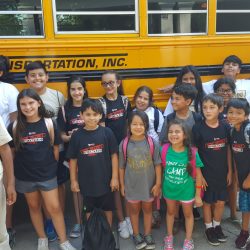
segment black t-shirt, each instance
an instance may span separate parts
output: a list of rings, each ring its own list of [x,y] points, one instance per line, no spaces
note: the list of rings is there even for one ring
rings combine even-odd
[[[230,128],[229,124],[222,120],[223,121],[219,121],[219,126],[215,128],[210,127],[203,121],[198,124],[195,124],[193,128],[193,135],[195,144],[198,148],[199,154],[204,166],[201,170],[203,175],[207,182],[208,186],[208,190],[215,191],[221,191],[226,189],[227,183],[228,164],[227,157],[227,153],[229,140]]]
[[[128,114],[131,110],[131,106],[129,102],[128,101],[128,106],[126,111],[123,103],[122,98],[119,94],[116,100],[110,100],[105,97],[104,98],[106,102],[107,108],[107,112],[105,120],[105,125],[110,128],[113,132],[117,140],[118,145],[127,134],[127,120]]]
[[[103,195],[110,191],[110,183],[112,175],[112,166],[111,159],[111,155],[118,152],[118,146],[115,138],[113,133],[110,129],[105,127],[100,126],[95,130],[87,130],[83,128],[79,128],[72,136],[69,145],[66,157],[70,159],[77,159],[78,169],[78,180],[80,187],[81,193],[85,196],[91,196],[95,197]]]
[[[45,123],[45,119],[41,119],[37,122],[31,123],[26,123],[26,127],[22,135],[22,144],[21,149],[15,152],[14,165],[14,169],[15,177],[20,180],[25,181],[39,182],[46,181],[52,179],[56,177],[57,169],[57,162],[54,157],[53,148],[51,145],[49,133]],[[55,123],[53,121],[54,133],[54,145],[59,145],[60,141],[58,130]],[[13,130],[12,132],[13,123],[11,123],[7,129],[13,138]],[[10,143],[10,147],[14,148],[14,144],[12,140]]]
[[[238,131],[234,129],[232,130],[231,139],[231,145],[235,162],[236,164],[238,175],[239,185],[241,189],[247,192],[250,192],[250,189],[243,189],[242,185],[244,181],[250,172],[250,161],[249,156],[250,158],[250,152],[249,145],[246,141],[244,134],[245,127],[246,127],[249,122],[248,120],[247,122],[242,125],[240,129],[240,131]]]

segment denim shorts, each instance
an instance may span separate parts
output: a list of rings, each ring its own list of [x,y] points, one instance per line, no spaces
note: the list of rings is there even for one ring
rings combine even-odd
[[[34,182],[24,181],[16,179],[15,182],[16,187],[16,191],[20,193],[29,193],[34,192],[39,190],[44,191],[49,191],[54,189],[58,187],[57,180],[56,176],[55,178],[46,181],[38,182]]]
[[[242,190],[240,190],[239,195],[239,208],[241,212],[250,212],[250,193],[248,192],[246,192]]]

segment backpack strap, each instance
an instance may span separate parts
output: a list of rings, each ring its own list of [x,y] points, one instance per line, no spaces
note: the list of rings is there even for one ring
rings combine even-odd
[[[154,128],[155,132],[157,132],[159,124],[159,112],[158,108],[154,107]]]
[[[65,124],[66,122],[66,117],[65,110],[64,106],[61,106],[62,113]]]
[[[154,143],[152,137],[148,136],[147,137],[147,141],[149,145],[150,151],[150,153],[153,160],[154,152]]]
[[[102,98],[99,98],[99,100],[101,103],[103,110],[105,118],[107,115],[107,105],[105,100],[104,97],[100,97]]]
[[[193,111],[192,112],[193,118],[196,124],[197,123],[199,122],[202,121],[202,116],[199,114]]]
[[[245,140],[248,145],[249,149],[250,147],[250,123],[248,123],[245,128],[244,131],[244,136]]]
[[[190,163],[192,167],[192,176],[195,180],[196,176],[196,156],[197,148],[195,147],[191,147],[192,154],[192,158],[190,162]]]
[[[16,133],[17,120],[16,119],[13,123],[12,129],[13,139],[15,137]]]
[[[126,112],[128,108],[128,102],[129,102],[127,97],[122,95],[121,96],[122,100],[125,110]]]
[[[161,155],[162,167],[165,168],[166,166],[166,160],[167,152],[170,146],[170,145],[171,144],[167,143],[163,145],[162,148]]]
[[[54,143],[55,136],[54,131],[54,127],[53,122],[51,118],[44,118],[45,123],[48,131],[49,133],[50,141],[50,143],[53,147]]]

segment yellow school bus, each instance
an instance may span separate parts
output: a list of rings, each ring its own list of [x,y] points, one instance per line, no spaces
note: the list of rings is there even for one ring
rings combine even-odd
[[[241,78],[250,78],[250,0],[120,0],[2,0],[0,4],[0,54],[10,57],[11,65],[11,72],[14,84],[20,89],[25,87],[24,75],[25,65],[31,61],[40,60],[44,62],[49,72],[49,86],[59,90],[66,94],[66,78],[73,74],[83,75],[87,81],[87,86],[90,96],[95,97],[103,95],[103,91],[100,84],[100,77],[103,71],[109,69],[118,70],[123,79],[125,94],[132,98],[135,91],[140,85],[149,85],[154,91],[154,97],[160,107],[164,107],[168,96],[159,92],[158,88],[173,83],[181,67],[191,64],[197,67],[204,81],[217,77],[221,74],[221,65],[225,57],[231,54],[239,56],[243,62]]]

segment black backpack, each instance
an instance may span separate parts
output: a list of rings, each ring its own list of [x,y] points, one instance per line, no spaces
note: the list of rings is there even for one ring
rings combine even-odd
[[[102,209],[96,208],[94,208],[94,209],[87,221],[85,227],[84,231],[84,235],[82,247],[82,250],[115,250],[116,248],[116,244],[115,239],[109,224],[104,213]]]

